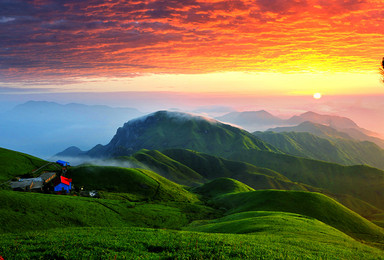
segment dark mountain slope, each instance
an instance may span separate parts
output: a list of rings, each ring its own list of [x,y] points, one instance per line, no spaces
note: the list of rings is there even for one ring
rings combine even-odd
[[[384,169],[384,150],[373,143],[365,141],[364,142],[347,139],[330,137],[322,138],[306,132],[286,132],[276,133],[268,131],[266,132],[255,132],[253,134],[264,141],[273,145],[285,153],[296,156],[304,157],[312,159],[321,160],[347,165],[365,164],[382,169]]]
[[[294,183],[278,172],[264,168],[256,167],[250,164],[237,161],[233,161],[218,157],[185,149],[170,149],[163,152],[164,154],[194,170],[205,178],[211,180],[222,177],[235,179],[244,183],[254,189],[272,189],[295,190],[304,190],[317,191],[320,189],[299,183]]]
[[[243,130],[219,122],[214,120],[179,112],[159,111],[147,116],[130,121],[119,128],[109,144],[105,145],[98,145],[84,154],[91,157],[112,157],[130,155],[142,149],[157,150],[161,150],[173,148],[185,148],[217,155],[228,155],[236,151],[241,151],[251,149],[270,151],[278,151],[277,149],[265,143],[251,134]]]
[[[384,171],[367,166],[346,166],[314,160],[296,157],[287,155],[255,150],[244,152],[240,152],[231,156],[231,159],[250,163],[259,167],[263,167],[278,171],[292,181],[306,184],[327,190],[332,193],[337,194],[346,194],[362,200],[380,209],[384,209],[383,201],[384,199]]]

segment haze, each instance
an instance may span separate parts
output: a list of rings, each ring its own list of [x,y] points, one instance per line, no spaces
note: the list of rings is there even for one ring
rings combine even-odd
[[[3,118],[16,106],[31,100],[55,102],[62,105],[75,103],[139,109],[140,115],[162,109],[169,109],[201,113],[210,116],[219,116],[231,111],[263,110],[285,118],[308,111],[349,117],[360,126],[384,134],[384,89],[378,71],[383,54],[384,44],[382,25],[384,5],[382,1],[369,0],[327,1],[313,0],[283,1],[279,0],[237,1],[196,0],[186,1],[165,1],[161,0],[141,1],[47,1],[0,1],[0,108]],[[49,129],[61,132],[62,139],[70,140],[86,149],[96,144],[90,137],[92,133],[99,143],[107,142],[119,126],[135,116],[126,114],[118,118],[93,117],[93,122],[84,120],[78,133],[63,131],[77,126],[62,124]],[[22,148],[21,143],[36,148],[32,154],[48,156],[51,152],[62,150],[64,144],[57,144],[58,137],[38,136],[42,132],[32,128],[26,117],[20,115],[11,120],[18,122],[18,133],[26,138],[18,140],[3,120],[0,147]],[[103,126],[103,134],[96,134],[94,122]],[[313,99],[313,93],[322,93],[322,99]],[[41,123],[50,121],[41,115]],[[73,114],[61,115],[70,118]],[[18,141],[18,146],[9,145]]]

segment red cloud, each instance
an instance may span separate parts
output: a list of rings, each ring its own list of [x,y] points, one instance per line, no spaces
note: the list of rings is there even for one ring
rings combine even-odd
[[[229,0],[217,1],[181,0],[89,1],[68,0],[32,1],[19,1],[0,2],[0,77],[5,81],[29,80],[33,78],[48,79],[64,77],[129,76],[147,72],[156,73],[192,73],[231,70],[251,70],[255,71],[276,70],[309,70],[311,61],[323,64],[322,69],[339,70],[371,70],[383,48],[381,39],[383,35],[380,27],[384,3],[359,0],[297,0],[293,1],[277,0]]]

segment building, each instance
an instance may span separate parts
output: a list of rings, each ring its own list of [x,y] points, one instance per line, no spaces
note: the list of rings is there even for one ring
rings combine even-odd
[[[70,163],[62,160],[58,160],[57,162],[56,160],[56,163],[64,167],[70,166]]]
[[[67,178],[63,176],[58,177],[60,178],[55,179],[54,184],[54,191],[60,193],[64,192],[69,193],[72,188],[71,182],[72,184],[72,179]]]

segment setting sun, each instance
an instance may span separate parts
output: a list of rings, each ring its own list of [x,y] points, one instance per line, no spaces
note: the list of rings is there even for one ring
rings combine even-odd
[[[314,93],[313,96],[315,99],[320,99],[322,96],[322,94],[320,93]]]

